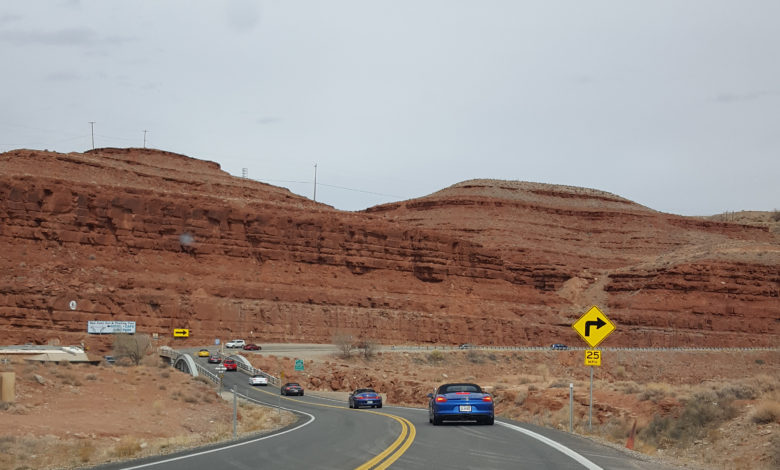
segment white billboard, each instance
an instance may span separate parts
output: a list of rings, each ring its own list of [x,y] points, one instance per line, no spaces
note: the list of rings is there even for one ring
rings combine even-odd
[[[91,334],[118,334],[116,333],[133,334],[136,332],[136,321],[88,321],[87,332]]]

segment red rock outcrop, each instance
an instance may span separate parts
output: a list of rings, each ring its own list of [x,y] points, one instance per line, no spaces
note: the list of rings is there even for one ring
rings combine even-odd
[[[478,180],[464,182],[423,198],[379,206],[357,213],[339,211],[267,184],[228,175],[215,163],[150,149],[99,149],[81,154],[23,150],[0,154],[0,264],[4,274],[0,283],[0,340],[4,343],[96,340],[86,335],[87,320],[135,320],[139,332],[155,333],[169,342],[173,328],[190,328],[194,345],[237,336],[256,341],[329,342],[336,331],[387,343],[472,343],[502,345],[582,344],[570,325],[591,305],[598,305],[619,328],[603,345],[710,346],[780,345],[780,237],[768,229],[659,213],[609,193],[581,188],[506,181]]]

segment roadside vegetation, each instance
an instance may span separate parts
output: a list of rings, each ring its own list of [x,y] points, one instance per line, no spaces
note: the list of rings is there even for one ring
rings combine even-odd
[[[148,352],[138,360],[120,360],[114,365],[27,362],[20,360],[6,360],[0,366],[0,371],[15,372],[16,400],[0,405],[0,470],[83,468],[107,462],[161,454],[233,439],[232,404],[219,398],[213,385],[175,370]],[[239,401],[237,430],[239,435],[262,433],[292,423],[296,418],[290,413]]]
[[[570,424],[569,384],[574,385],[573,429],[575,433],[621,448],[630,447],[647,455],[684,465],[701,465],[710,469],[780,469],[780,403],[780,355],[777,351],[712,353],[706,352],[648,354],[624,351],[608,353],[601,368],[595,368],[593,423],[589,426],[589,368],[583,366],[579,351],[553,352],[496,351],[474,348],[465,350],[437,350],[382,352],[370,359],[355,355],[323,361],[319,374],[317,364],[307,365],[307,377],[294,377],[306,386],[327,391],[347,391],[358,386],[370,386],[387,395],[388,404],[426,407],[425,395],[437,385],[450,381],[476,382],[494,394],[498,416],[568,432]]]

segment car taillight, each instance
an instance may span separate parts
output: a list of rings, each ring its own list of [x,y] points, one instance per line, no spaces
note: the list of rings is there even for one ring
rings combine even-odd
[[[492,397],[490,396],[484,396],[482,399],[483,402],[492,402]]]
[[[447,398],[443,396],[439,395],[440,396],[436,396],[435,401],[438,403],[443,403],[447,401]]]

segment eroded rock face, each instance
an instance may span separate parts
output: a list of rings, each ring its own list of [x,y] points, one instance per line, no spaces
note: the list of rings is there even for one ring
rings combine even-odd
[[[173,328],[190,328],[189,344],[211,344],[215,338],[242,337],[252,341],[330,342],[337,331],[384,343],[467,343],[507,345],[583,344],[570,325],[594,303],[619,327],[603,345],[710,346],[778,345],[780,337],[780,239],[768,229],[658,213],[611,194],[589,189],[505,181],[477,180],[464,182],[421,199],[374,207],[362,213],[342,212],[270,185],[230,176],[213,163],[150,149],[99,149],[81,154],[20,150],[0,154],[0,267],[0,341],[7,343],[100,341],[85,334],[88,320],[135,320],[138,332],[157,333],[163,342],[170,342]]]

